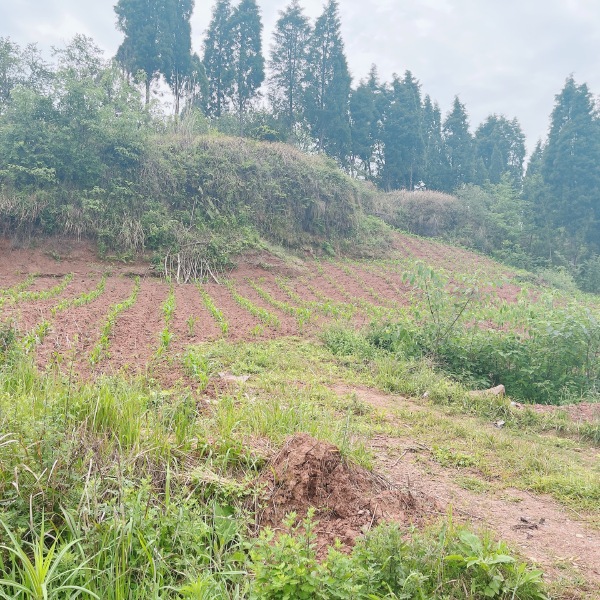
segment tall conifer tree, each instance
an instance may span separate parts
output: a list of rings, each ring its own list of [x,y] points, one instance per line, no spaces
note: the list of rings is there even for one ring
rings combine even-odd
[[[423,161],[424,145],[422,131],[422,111],[420,95],[420,85],[409,70],[402,79],[395,75],[388,96],[389,100],[384,114],[383,123],[382,139],[384,147],[384,164],[381,176],[381,184],[386,189],[398,189],[403,188],[412,190],[421,178]]]
[[[509,174],[511,181],[516,188],[522,184],[524,158],[526,153],[525,146],[525,137],[517,119],[508,120],[505,116],[492,114],[477,129],[475,133],[475,150],[476,160],[482,160],[489,181],[493,184],[499,184],[505,172]]]
[[[317,20],[309,44],[309,68],[307,72],[304,99],[305,115],[313,136],[316,140],[320,149],[337,158],[340,162],[345,163],[349,154],[350,144],[349,100],[351,81],[341,35],[337,0],[329,0],[321,16]]]
[[[233,12],[231,20],[232,57],[233,80],[232,100],[239,119],[241,135],[243,132],[243,121],[250,102],[258,95],[258,91],[265,77],[261,38],[262,26],[259,9],[255,0],[242,0]]]
[[[164,19],[163,4],[161,0],[118,0],[114,9],[117,15],[117,28],[126,35],[119,48],[116,56],[118,61],[123,65],[127,72],[133,75],[143,71],[145,78],[145,101],[148,105],[150,101],[150,88],[153,80],[159,76],[163,65],[161,56],[162,52]]]
[[[423,116],[422,121],[424,144],[424,155],[423,180],[427,188],[437,190],[443,189],[443,183],[448,170],[448,164],[446,160],[444,144],[442,136],[442,126],[441,111],[438,104],[432,102],[430,97],[427,94],[423,102]]]
[[[446,158],[448,165],[448,172],[444,182],[444,190],[450,192],[467,183],[472,183],[474,175],[474,159],[473,138],[469,130],[468,116],[464,105],[455,97],[452,109],[448,114],[443,124],[443,133]]]
[[[311,31],[308,19],[303,13],[298,0],[293,1],[284,11],[280,11],[280,15],[275,27],[269,65],[270,74],[269,83],[269,99],[276,116],[283,119],[286,129],[290,132],[296,123],[301,119],[303,84],[306,74],[308,54],[308,42]]]
[[[550,219],[555,227],[565,227],[570,236],[573,245],[571,258],[575,258],[581,243],[590,242],[600,249],[600,129],[598,113],[592,96],[586,84],[577,85],[573,77],[569,77],[560,93],[556,97],[546,148],[544,149],[541,172],[549,191],[552,203]]]
[[[233,41],[231,27],[231,20],[232,12],[230,0],[217,0],[204,42],[204,51],[203,62],[208,83],[208,93],[205,110],[209,116],[219,117],[228,110],[228,99],[232,97],[234,76],[233,61]]]
[[[178,115],[180,110],[180,101],[184,93],[187,79],[192,75],[191,29],[190,20],[194,6],[194,0],[164,0],[164,30],[161,57],[161,70],[173,94],[175,101],[175,114]]]

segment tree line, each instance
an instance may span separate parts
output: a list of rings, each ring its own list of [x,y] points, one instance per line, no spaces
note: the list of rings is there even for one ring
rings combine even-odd
[[[344,48],[337,0],[329,0],[318,18],[311,24],[298,1],[294,0],[280,13],[273,32],[269,59],[265,60],[262,49],[262,21],[256,0],[242,0],[234,7],[229,0],[217,0],[203,42],[203,57],[192,53],[190,20],[194,0],[119,0],[115,8],[118,18],[117,25],[125,37],[115,57],[131,78],[140,77],[145,84],[146,104],[150,99],[150,83],[162,75],[170,87],[175,99],[175,114],[179,113],[182,99],[186,109],[198,108],[210,118],[217,119],[233,113],[239,121],[239,133],[244,134],[246,120],[252,120],[256,102],[265,88],[269,109],[260,135],[289,142],[300,136],[310,140],[314,150],[324,151],[353,175],[372,180],[386,190],[424,186],[449,192],[464,183],[498,182],[507,171],[517,184],[521,179],[525,154],[525,139],[518,121],[493,114],[471,135],[465,106],[456,98],[449,114],[443,119],[438,105],[428,96],[422,97],[421,86],[409,70],[390,82],[380,82],[375,65],[366,79],[353,88]]]
[[[492,113],[471,133],[466,106],[456,97],[449,112],[444,116],[437,102],[422,92],[420,84],[410,71],[392,77],[392,82],[381,82],[374,65],[367,77],[353,86],[345,54],[337,0],[327,0],[321,15],[311,25],[298,0],[294,0],[280,13],[274,29],[268,61],[264,59],[261,45],[262,23],[256,0],[242,0],[234,7],[229,0],[217,0],[204,38],[202,59],[191,53],[189,20],[194,0],[119,0],[115,9],[119,17],[118,25],[126,36],[116,56],[131,76],[142,70],[147,84],[162,73],[171,87],[179,111],[179,95],[186,92],[187,108],[198,107],[207,117],[217,120],[233,112],[239,121],[239,133],[292,142],[303,140],[307,149],[324,151],[353,176],[372,181],[384,190],[424,188],[452,192],[466,185],[497,185],[506,179],[528,204],[530,220],[546,241],[536,251],[552,261],[560,238],[560,253],[572,262],[600,250],[600,145],[598,109],[587,86],[568,78],[562,91],[557,96],[546,143],[539,142],[532,155],[524,179],[525,137],[517,119]],[[162,23],[172,34],[155,36],[154,60],[144,62],[147,45],[138,36],[154,23]],[[265,87],[269,108],[257,113],[254,105]],[[174,87],[174,56],[188,58],[179,61],[182,85]],[[263,126],[245,131],[247,123],[259,120]],[[130,48],[137,60],[123,61],[122,56],[130,56]],[[161,10],[178,17],[159,18]],[[159,48],[164,37],[166,46]],[[166,56],[162,64],[158,56]]]

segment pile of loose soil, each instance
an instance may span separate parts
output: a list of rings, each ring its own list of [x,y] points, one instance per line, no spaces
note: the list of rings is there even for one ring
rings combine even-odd
[[[322,550],[339,539],[346,548],[353,546],[356,537],[381,521],[392,521],[404,524],[419,524],[428,516],[439,511],[434,500],[394,485],[378,474],[348,463],[342,458],[338,448],[330,443],[319,441],[304,433],[292,436],[265,469],[260,482],[266,486],[267,501],[263,510],[258,515],[258,525],[278,528],[287,514],[294,511],[301,519],[311,507],[315,509],[315,517],[318,522],[316,529],[318,549]]]

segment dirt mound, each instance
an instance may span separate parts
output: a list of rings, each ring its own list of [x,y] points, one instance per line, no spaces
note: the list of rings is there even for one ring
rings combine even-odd
[[[404,523],[420,523],[425,516],[439,510],[434,502],[393,485],[381,476],[358,466],[352,466],[342,459],[339,449],[330,443],[319,441],[304,433],[300,433],[290,438],[265,469],[261,482],[266,485],[268,501],[259,518],[259,525],[277,528],[288,513],[295,512],[301,517],[313,506],[318,524],[316,531],[318,538],[318,547],[322,549],[339,539],[345,547],[351,547],[356,537],[382,520]]]

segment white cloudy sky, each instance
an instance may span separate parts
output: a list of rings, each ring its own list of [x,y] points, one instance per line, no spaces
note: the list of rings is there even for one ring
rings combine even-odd
[[[393,72],[402,73],[408,68],[421,81],[423,90],[439,102],[444,112],[448,110],[455,94],[466,104],[473,130],[487,115],[495,112],[518,118],[524,128],[530,149],[539,137],[545,136],[555,94],[559,92],[567,76],[572,73],[578,82],[587,82],[593,93],[600,93],[600,2],[596,0],[386,0],[339,0],[343,34],[350,68],[355,81],[364,77],[373,63],[377,64],[381,77],[388,80]],[[76,33],[90,35],[109,54],[114,55],[122,36],[116,31],[112,0],[0,0],[0,36],[8,36],[18,43],[36,42],[44,49],[63,44]],[[204,31],[208,24],[213,3],[196,0],[196,9],[192,19],[194,49],[200,51]],[[259,0],[263,15],[266,49],[279,11],[288,4],[288,0]],[[322,0],[299,0],[308,15],[313,20],[322,10]]]

